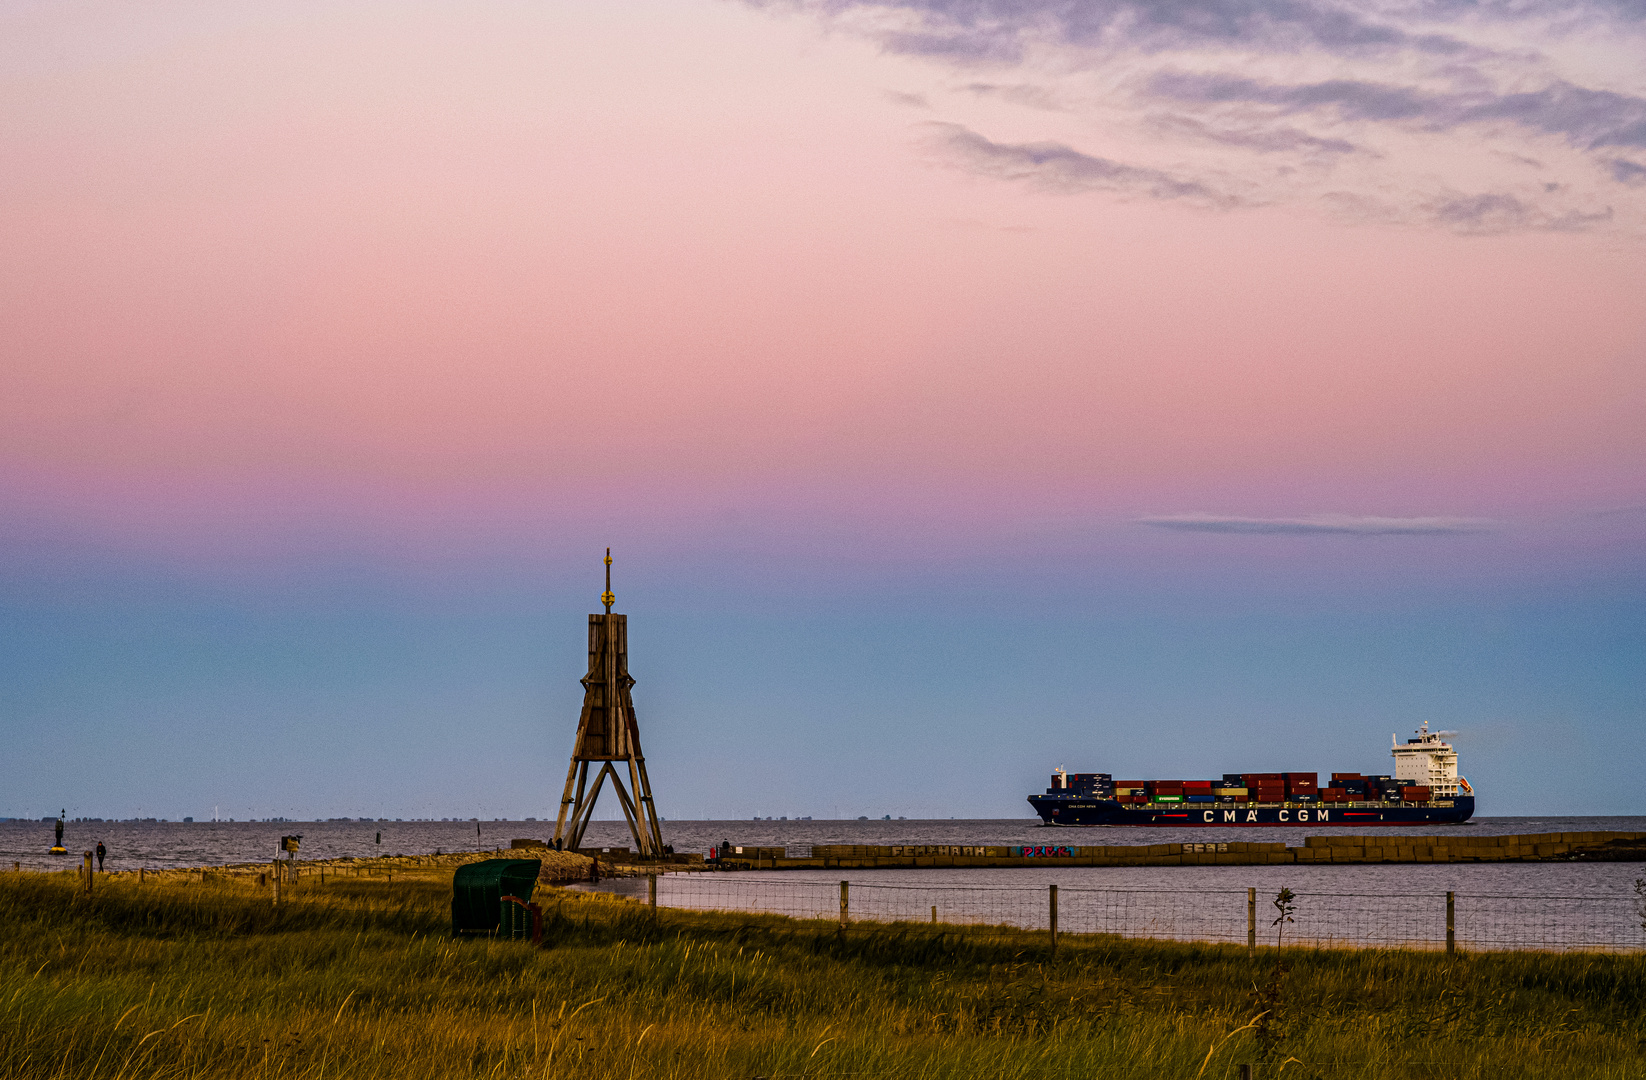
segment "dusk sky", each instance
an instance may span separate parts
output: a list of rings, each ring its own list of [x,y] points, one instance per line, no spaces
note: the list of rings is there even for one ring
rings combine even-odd
[[[629,614],[634,696],[660,813],[671,818],[767,815],[1020,817],[1052,768],[1190,779],[1247,770],[1390,771],[1389,738],[1424,723],[1452,731],[1482,814],[1642,814],[1646,775],[1646,9],[1636,0],[924,0],[76,4],[0,3],[0,816],[554,816],[581,699],[585,629],[612,546],[618,611]]]

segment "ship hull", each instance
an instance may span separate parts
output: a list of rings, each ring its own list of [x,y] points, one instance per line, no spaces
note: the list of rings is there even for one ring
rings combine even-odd
[[[1137,805],[1079,795],[1048,794],[1029,796],[1028,800],[1045,824],[1075,826],[1229,827],[1368,827],[1402,825],[1460,824],[1473,816],[1475,800],[1472,796],[1458,796],[1428,804],[1392,803],[1187,804]]]

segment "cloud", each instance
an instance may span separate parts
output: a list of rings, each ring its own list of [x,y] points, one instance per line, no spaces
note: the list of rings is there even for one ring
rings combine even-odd
[[[1251,149],[1261,153],[1348,154],[1360,152],[1361,148],[1346,140],[1335,138],[1321,138],[1295,127],[1283,126],[1265,128],[1216,126],[1188,116],[1169,114],[1150,116],[1148,123],[1156,130],[1227,146]]]
[[[928,99],[923,94],[897,91],[888,89],[883,92],[887,100],[898,105],[928,110],[932,107]]]
[[[1639,186],[1646,183],[1646,167],[1624,159],[1614,159],[1607,163],[1612,178],[1618,182],[1630,186]]]
[[[1500,193],[1483,193],[1471,195],[1448,195],[1429,205],[1434,220],[1457,231],[1481,234],[1492,234],[1534,229],[1538,230],[1572,232],[1580,231],[1608,221],[1613,216],[1610,209],[1589,213],[1571,211],[1558,215],[1552,215],[1526,204],[1512,195]]]
[[[1287,114],[1330,111],[1340,119],[1354,121],[1410,121],[1434,130],[1448,130],[1467,125],[1512,122],[1545,134],[1557,135],[1584,149],[1646,146],[1646,98],[1586,89],[1561,82],[1531,93],[1436,93],[1413,87],[1344,79],[1298,84],[1275,83],[1243,76],[1166,71],[1151,78],[1146,91],[1160,99],[1209,105],[1246,104],[1266,106]]]
[[[1265,48],[1284,52],[1311,45],[1348,53],[1379,53],[1403,48],[1449,56],[1468,51],[1468,44],[1444,33],[1404,30],[1389,19],[1323,0],[1086,0],[894,0],[805,0],[793,5],[826,16],[855,12],[885,16],[887,25],[878,36],[887,49],[905,54],[976,61],[1019,61],[1034,44],[1047,43],[1089,48],[1124,43],[1154,51],[1210,45]]]
[[[1309,535],[1328,534],[1370,536],[1381,535],[1445,535],[1487,532],[1496,528],[1497,523],[1488,519],[1449,517],[1423,517],[1401,518],[1367,516],[1323,515],[1298,518],[1258,518],[1192,513],[1166,516],[1151,516],[1134,519],[1136,523],[1177,531],[1234,534],[1287,535]]]
[[[961,167],[978,174],[1005,180],[1024,181],[1045,190],[1072,192],[1099,190],[1146,195],[1161,199],[1186,199],[1219,206],[1233,206],[1239,201],[1232,196],[1215,190],[1200,181],[1151,168],[1136,166],[1083,153],[1058,142],[1041,142],[1017,144],[997,143],[958,124],[936,122],[926,125],[930,131],[929,144]]]
[[[1135,193],[1233,206],[1296,203],[1334,212],[1343,206],[1374,209],[1341,216],[1474,233],[1602,228],[1646,234],[1646,165],[1633,160],[1646,146],[1646,0],[745,0],[755,6],[796,10],[953,73],[949,92],[929,96],[935,114],[973,137],[951,134],[952,149],[979,173],[1060,190]],[[1111,159],[1079,148],[1097,139],[1127,151]],[[1002,116],[1001,106],[1021,110],[1015,121]]]
[[[982,82],[973,82],[962,87],[965,91],[980,96],[992,96],[1028,108],[1053,112],[1064,111],[1064,106],[1057,102],[1045,88],[1029,84],[997,84]]]

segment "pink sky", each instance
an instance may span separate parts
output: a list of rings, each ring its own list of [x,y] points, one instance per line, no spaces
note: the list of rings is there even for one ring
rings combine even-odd
[[[502,522],[620,499],[654,522],[693,523],[750,507],[803,520],[823,508],[943,530],[1067,514],[1379,515],[1538,518],[1639,504],[1646,453],[1646,259],[1626,215],[1599,229],[1464,235],[1412,221],[1347,222],[1295,201],[1228,209],[983,176],[934,151],[931,124],[954,118],[907,104],[964,76],[810,20],[721,2],[629,4],[218,7],[22,6],[5,16],[0,121],[8,175],[0,194],[0,485],[29,513],[106,529],[243,530],[309,505],[335,507],[366,531],[426,515]],[[981,100],[969,117],[1002,142],[1101,130],[1091,115],[1024,113]]]
[[[617,549],[619,610],[633,613],[639,700],[664,814],[1018,814],[1051,767],[1208,776],[1230,768],[1378,770],[1386,734],[1429,720],[1468,731],[1469,773],[1500,812],[1630,812],[1642,769],[1646,426],[1646,18],[1611,0],[1480,0],[1467,6],[1259,0],[932,0],[130,3],[0,4],[0,744],[0,815],[161,813],[229,816],[546,814],[553,809],[604,547]]]

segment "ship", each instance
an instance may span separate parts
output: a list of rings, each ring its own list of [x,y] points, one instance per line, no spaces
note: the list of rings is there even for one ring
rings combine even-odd
[[[1044,824],[1075,826],[1239,827],[1246,826],[1367,826],[1460,824],[1474,815],[1475,790],[1458,771],[1458,753],[1443,737],[1453,732],[1430,731],[1427,721],[1403,743],[1395,735],[1391,751],[1395,763],[1392,775],[1332,774],[1329,784],[1320,786],[1317,773],[1225,773],[1217,780],[1114,780],[1111,774],[1054,772],[1047,792],[1027,797]]]

